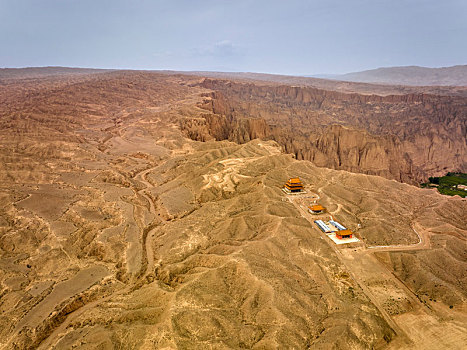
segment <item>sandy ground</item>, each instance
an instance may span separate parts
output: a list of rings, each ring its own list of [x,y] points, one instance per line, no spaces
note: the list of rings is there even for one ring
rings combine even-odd
[[[178,129],[178,121],[185,116],[200,117],[207,112],[197,107],[206,91],[188,86],[191,82],[175,77],[129,75],[110,78],[105,83],[83,81],[60,85],[61,100],[38,88],[40,100],[21,99],[25,105],[17,105],[23,117],[11,122],[14,131],[2,134],[0,209],[0,348],[39,349],[190,348],[311,348],[315,349],[420,348],[461,348],[466,342],[466,255],[466,201],[377,177],[320,168],[282,153],[276,142],[255,140],[240,145],[226,141],[193,142]],[[303,209],[317,201],[330,211],[321,218],[328,220],[330,216],[354,231],[361,242],[336,245],[312,223],[318,218]],[[288,196],[280,189],[291,176],[300,176],[306,185],[306,195]],[[76,114],[63,119],[63,109]],[[66,106],[63,101],[80,101]]]
[[[430,250],[430,235],[428,231],[421,227],[419,223],[414,223],[414,230],[420,242],[409,245],[391,245],[369,246],[354,244],[350,247],[344,244],[332,246],[336,242],[329,243],[338,253],[342,263],[351,271],[351,275],[362,288],[373,303],[400,337],[398,341],[394,342],[389,348],[425,349],[429,348],[446,349],[461,349],[467,342],[467,329],[465,325],[465,314],[457,318],[445,319],[440,315],[435,313],[431,306],[420,302],[417,295],[410,289],[373,255],[372,253],[426,250]],[[289,200],[293,203],[304,217],[311,223],[318,219],[325,220],[334,216],[341,208],[340,204],[336,203],[336,210],[329,213],[315,215],[310,213],[306,210],[307,204],[316,203],[320,198],[319,193],[312,194],[308,193],[301,195],[288,196]],[[324,233],[314,226],[315,230],[323,237],[330,237]],[[332,201],[327,203],[333,205]]]

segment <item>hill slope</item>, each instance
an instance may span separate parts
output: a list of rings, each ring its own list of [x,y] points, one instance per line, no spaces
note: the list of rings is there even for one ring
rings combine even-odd
[[[466,342],[466,210],[467,201],[375,176],[319,167],[284,153],[277,142],[245,139],[240,143],[223,140],[194,141],[185,136],[187,123],[205,123],[215,116],[204,107],[213,92],[194,77],[146,72],[115,72],[11,82],[0,87],[0,343],[2,349],[133,348],[203,348],[424,349],[461,348]],[[337,246],[317,228],[305,207],[317,199],[335,219],[354,231],[362,242]],[[300,176],[306,186],[306,195],[289,197],[280,188],[290,176]],[[247,134],[239,127],[238,140]]]
[[[204,78],[199,85],[214,92],[206,94],[202,107],[211,112],[205,115],[206,122],[201,124],[188,121],[183,127],[191,137],[200,140],[209,136],[219,140],[227,139],[232,141],[244,142],[257,137],[276,140],[286,152],[295,154],[298,159],[310,160],[320,166],[378,175],[410,183],[418,183],[434,175],[443,175],[448,171],[467,171],[467,101],[466,97],[433,95],[416,93],[386,96],[351,94],[308,87]]]
[[[380,83],[398,85],[429,86],[467,86],[467,65],[457,65],[457,66],[437,68],[431,68],[415,66],[391,67],[387,67],[335,76],[332,79],[356,82],[375,83]]]

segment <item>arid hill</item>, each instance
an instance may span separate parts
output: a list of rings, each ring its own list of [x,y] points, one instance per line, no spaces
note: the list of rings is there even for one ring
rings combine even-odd
[[[193,139],[204,140],[208,134],[218,140],[226,139],[241,143],[257,137],[276,140],[287,153],[292,153],[299,159],[311,160],[319,166],[377,175],[410,183],[418,183],[435,174],[443,174],[449,171],[467,171],[467,99],[459,96],[443,96],[424,94],[390,95],[386,96],[351,94],[308,87],[259,84],[212,79],[203,79],[198,85],[214,91],[206,95],[202,107],[213,113],[204,116],[205,121],[187,121],[183,126]]]
[[[432,68],[414,66],[392,67],[387,67],[334,76],[333,79],[347,81],[371,83],[380,83],[396,85],[439,86],[467,86],[467,65],[459,65],[450,67]]]
[[[167,74],[176,74],[192,75],[211,78],[253,83],[261,85],[265,84],[269,85],[273,84],[280,85],[305,86],[312,87],[329,91],[334,91],[367,95],[371,95],[375,94],[380,96],[393,95],[420,94],[427,94],[451,96],[460,96],[467,97],[467,86],[441,86],[437,85],[427,86],[394,85],[340,80],[311,77],[292,76],[271,74],[242,72],[177,72],[163,72]]]
[[[461,348],[466,342],[467,201],[378,176],[320,167],[307,160],[298,160],[278,136],[294,136],[289,126],[316,129],[315,115],[353,120],[357,113],[363,126],[366,114],[378,106],[402,123],[405,109],[418,108],[433,117],[427,105],[440,112],[440,123],[448,129],[458,121],[447,110],[463,115],[456,98],[447,101],[430,96],[382,98],[353,95],[345,102],[345,95],[288,87],[263,87],[168,73],[120,71],[0,81],[0,349],[181,348],[221,349],[232,348],[394,349]],[[361,242],[337,246],[317,228],[305,207],[316,200],[329,210],[322,219],[332,217],[352,229]],[[344,152],[342,138],[368,138],[358,141],[358,147],[371,142],[380,144],[382,136],[365,129],[330,123],[321,139],[323,154]],[[290,176],[300,176],[307,193],[289,197],[280,189]],[[397,136],[386,136],[387,142],[397,143]],[[304,119],[291,117],[312,110]],[[324,136],[342,133],[336,141]],[[328,96],[317,106],[319,93]],[[282,124],[287,133],[279,134]]]
[[[112,71],[111,70],[101,69],[78,68],[58,67],[29,67],[27,68],[0,68],[0,80],[11,79],[27,79],[42,78],[54,76],[65,76],[76,75],[93,74]]]

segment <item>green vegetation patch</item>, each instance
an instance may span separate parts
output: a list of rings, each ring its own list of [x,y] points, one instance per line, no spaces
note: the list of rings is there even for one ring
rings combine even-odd
[[[467,196],[467,190],[464,189],[463,186],[467,186],[467,174],[463,173],[454,173],[448,172],[445,176],[441,177],[430,177],[428,183],[421,184],[421,187],[428,188],[436,187],[441,194],[449,195],[453,196],[458,195],[464,198]]]

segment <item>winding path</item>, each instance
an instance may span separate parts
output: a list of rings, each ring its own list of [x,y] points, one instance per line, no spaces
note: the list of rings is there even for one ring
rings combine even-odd
[[[155,226],[147,232],[146,237],[143,236],[144,241],[143,244],[145,247],[147,266],[144,275],[145,276],[151,273],[154,269],[154,253],[152,247],[154,237],[154,233],[158,226]],[[142,171],[135,175],[135,178],[147,187],[137,192],[147,199],[150,205],[150,211],[154,216],[155,219],[157,219],[157,215],[155,207],[153,200],[146,192],[148,188],[154,187],[147,179],[146,177],[148,173],[154,170],[158,166],[155,166]]]
[[[313,219],[309,213],[296,201],[303,198],[303,196],[297,195],[292,196],[288,195],[288,200],[298,209],[300,213],[313,227],[328,244],[332,248],[336,255],[348,272],[354,282],[361,288],[363,292],[379,311],[388,324],[406,345],[409,343],[409,339],[406,333],[399,327],[377,299],[365,284],[362,277],[354,273],[348,259],[345,258],[337,245],[330,240],[325,233],[318,229],[313,224]]]
[[[412,228],[418,238],[418,242],[414,244],[404,245],[367,246],[362,242],[363,246],[358,249],[349,249],[342,245],[338,246],[331,241],[324,232],[318,229],[313,224],[315,218],[308,212],[307,207],[299,203],[304,199],[310,198],[309,194],[314,192],[308,192],[307,194],[299,195],[287,196],[288,200],[297,208],[302,216],[306,219],[334,251],[341,262],[348,272],[352,279],[361,289],[371,302],[378,310],[382,316],[398,336],[391,345],[395,348],[411,348],[413,344],[411,339],[408,335],[409,329],[403,324],[403,328],[399,325],[386,309],[380,297],[372,291],[367,279],[378,277],[391,282],[398,290],[403,291],[406,296],[410,300],[412,305],[416,305],[425,313],[429,312],[424,305],[420,305],[416,295],[407,287],[403,281],[398,278],[371,253],[382,252],[413,251],[418,250],[431,249],[429,233],[425,230],[417,223],[413,223]],[[330,213],[332,215],[342,210],[342,205],[337,204],[337,209]],[[371,273],[364,272],[371,266]],[[316,192],[317,199],[322,198]],[[321,192],[322,187],[316,191]]]
[[[419,250],[423,250],[430,249],[431,247],[429,236],[429,233],[421,227],[418,223],[413,223],[412,229],[417,236],[419,240],[417,243],[404,245],[391,245],[369,246],[365,245],[365,252],[381,252],[400,251]],[[307,189],[308,193],[303,195],[294,195],[293,198],[289,196],[289,201],[293,203],[299,209],[303,210],[303,208],[295,202],[299,199],[304,199],[309,197],[309,192],[316,196],[312,198],[317,201],[317,200],[321,199],[320,193],[325,186],[321,186],[316,192],[312,192]],[[329,213],[332,219],[334,220],[334,215],[342,210],[342,205],[339,203],[334,203],[337,207],[335,210]],[[309,222],[313,224],[313,220],[310,220],[305,209],[305,215],[301,212],[302,214]],[[421,233],[420,235],[419,230]]]
[[[49,349],[55,346],[56,342],[58,342],[66,332],[66,330],[71,323],[87,311],[119,295],[124,295],[132,290],[134,283],[130,283],[119,290],[103,298],[90,302],[68,315],[66,319],[45,339],[41,343],[38,347],[38,349]],[[143,252],[145,251],[146,257],[141,256],[143,260],[145,257],[147,261],[147,265],[146,269],[140,278],[147,276],[154,268],[154,256],[153,251],[151,248],[153,240],[153,236],[154,230],[158,227],[153,227],[147,234],[144,244],[146,248]],[[149,172],[157,167],[151,167],[140,172],[135,175],[136,179],[146,185],[146,188],[135,192],[142,195],[149,201],[150,207],[150,211],[156,218],[157,216],[153,200],[145,193],[146,189],[154,186],[147,181],[146,177]]]
[[[367,252],[383,252],[400,251],[423,250],[430,249],[431,247],[429,236],[429,234],[424,230],[416,223],[412,225],[412,229],[416,234],[418,236],[419,242],[414,244],[406,245],[396,245],[374,246],[366,246]],[[415,227],[418,226],[418,230],[422,232],[422,234],[419,233]]]

